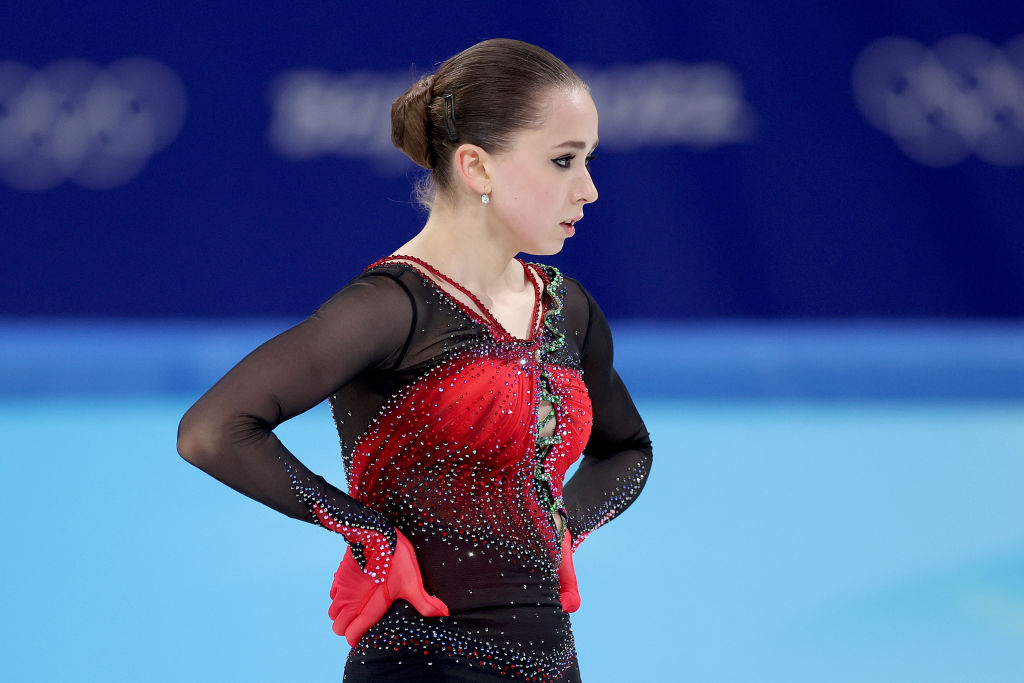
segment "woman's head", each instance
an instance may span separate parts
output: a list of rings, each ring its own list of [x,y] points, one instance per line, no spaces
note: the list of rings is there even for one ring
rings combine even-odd
[[[454,152],[463,144],[476,145],[492,155],[499,155],[507,151],[516,133],[540,126],[544,121],[546,95],[559,90],[566,92],[587,91],[587,86],[566,64],[542,48],[516,40],[492,39],[477,44],[446,60],[434,74],[423,77],[395,101],[392,108],[392,137],[394,144],[419,165],[431,170],[433,189],[443,194],[450,193],[456,180],[453,159]]]

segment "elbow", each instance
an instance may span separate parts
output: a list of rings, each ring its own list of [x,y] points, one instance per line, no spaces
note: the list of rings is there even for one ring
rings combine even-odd
[[[649,435],[645,429],[641,440],[639,449],[644,455],[647,469],[649,470],[653,463],[653,445]]]
[[[200,468],[205,470],[216,457],[219,451],[217,434],[217,430],[210,427],[207,421],[197,418],[193,409],[185,414],[178,426],[177,439],[177,451],[183,459]]]

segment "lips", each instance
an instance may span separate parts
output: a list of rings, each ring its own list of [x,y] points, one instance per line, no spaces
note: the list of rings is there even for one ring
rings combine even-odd
[[[575,224],[584,217],[580,215],[573,218],[561,222],[561,225],[566,234],[567,237],[572,237],[575,233]]]

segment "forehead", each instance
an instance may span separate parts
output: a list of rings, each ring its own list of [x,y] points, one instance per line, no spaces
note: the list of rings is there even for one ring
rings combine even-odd
[[[596,107],[589,93],[581,89],[566,90],[558,89],[544,95],[540,110],[543,120],[539,127],[522,131],[520,141],[554,147],[566,142],[582,142],[588,150],[596,146],[598,139],[598,116]]]

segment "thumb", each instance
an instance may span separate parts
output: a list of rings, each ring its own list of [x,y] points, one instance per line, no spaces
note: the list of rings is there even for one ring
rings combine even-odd
[[[448,616],[449,612],[446,604],[439,599],[428,594],[424,586],[418,562],[413,548],[409,540],[398,531],[398,540],[391,570],[387,582],[395,599],[400,598],[406,600],[422,615],[427,617]]]
[[[429,617],[449,616],[449,611],[447,605],[440,599],[430,595],[426,592],[421,583],[411,594],[400,596],[409,602],[422,616]]]

